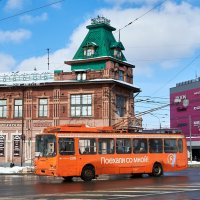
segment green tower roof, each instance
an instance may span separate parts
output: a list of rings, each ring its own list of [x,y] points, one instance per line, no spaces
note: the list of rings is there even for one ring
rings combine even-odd
[[[113,48],[117,48],[121,50],[125,50],[121,42],[117,42],[114,37],[112,33],[112,31],[113,31],[117,30],[114,27],[110,26],[110,21],[104,17],[100,17],[98,16],[97,18],[90,20],[92,21],[91,25],[86,26],[88,27],[89,31],[79,48],[74,57],[73,56],[73,60],[80,59],[85,59],[99,57],[105,56],[109,56],[114,57],[114,52]],[[94,52],[95,53],[90,56],[86,56],[84,53],[84,49],[85,51],[87,47],[94,47]],[[119,60],[126,61],[126,60],[123,54],[122,53],[120,58],[118,58]],[[116,44],[119,43],[120,45]]]
[[[99,17],[98,15],[98,17],[91,20],[91,25],[88,25],[87,28],[89,31],[74,56],[72,61],[66,62],[67,64],[71,64],[72,68],[72,70],[81,69],[88,69],[97,70],[104,69],[106,61],[102,61],[104,57],[109,57],[112,59],[119,60],[119,62],[127,61],[122,52],[125,48],[121,42],[117,42],[113,35],[112,31],[116,30],[114,27],[110,26],[110,20],[109,20],[104,17]],[[94,59],[98,59],[101,58],[101,62],[94,62]],[[91,60],[93,60],[92,63],[91,65]],[[81,63],[78,61],[82,61]]]

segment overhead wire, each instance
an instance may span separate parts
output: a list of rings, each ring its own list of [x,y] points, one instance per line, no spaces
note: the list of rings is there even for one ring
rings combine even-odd
[[[193,58],[191,62],[190,62],[186,65],[177,73],[165,83],[159,88],[154,92],[151,94],[153,95],[160,91],[162,89],[173,80],[181,73],[195,62],[200,56],[200,54],[199,54],[194,58]]]
[[[66,0],[60,0],[58,1],[57,1],[43,5],[39,7],[34,8],[32,9],[17,13],[13,15],[6,17],[0,19],[0,22],[11,19],[12,18],[22,15],[26,14],[27,13],[28,13],[41,9],[54,5],[62,2]]]
[[[155,9],[159,7],[168,0],[165,0],[156,5],[146,12],[140,16],[136,18],[132,21],[127,24],[118,30],[119,32],[123,29],[137,21],[141,18],[143,17]],[[197,60],[200,55],[199,55],[196,57],[187,65],[181,70],[173,77],[163,86],[161,87],[152,94],[154,94],[161,90],[164,86],[170,82],[175,78],[183,71]],[[177,57],[176,59],[178,59]]]
[[[140,19],[155,9],[159,7],[167,1],[168,0],[165,0],[157,4],[149,10],[140,16],[136,18],[132,21],[127,24],[118,30],[119,33],[121,33],[119,32],[128,26],[132,24]],[[153,110],[161,109],[161,107],[152,109],[151,110],[155,111]],[[149,111],[145,111],[140,114],[146,114],[146,112],[150,112]],[[170,104],[167,104],[163,105],[163,106],[167,107],[165,106]],[[146,100],[142,100],[140,101],[144,101]],[[120,35],[119,36],[120,38]]]
[[[140,16],[134,19],[134,20],[130,22],[126,25],[119,29],[118,31],[120,31],[130,25],[137,21],[149,13],[155,9],[159,7],[168,0],[163,0],[163,1],[157,4],[149,10]]]

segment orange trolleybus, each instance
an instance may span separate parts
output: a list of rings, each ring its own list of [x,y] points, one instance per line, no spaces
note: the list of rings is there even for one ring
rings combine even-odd
[[[43,133],[36,135],[35,169],[35,174],[39,175],[64,177],[64,179],[69,180],[73,177],[80,177],[85,181],[90,181],[99,175],[104,174],[137,174],[135,175],[148,174],[157,177],[162,175],[165,172],[169,172],[186,169],[187,167],[187,152],[186,141],[184,135],[180,133],[131,133],[127,131],[123,131],[115,130],[111,127],[88,127],[84,125],[62,125],[44,129]]]

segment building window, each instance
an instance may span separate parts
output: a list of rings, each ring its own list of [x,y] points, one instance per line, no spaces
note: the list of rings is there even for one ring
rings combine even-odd
[[[22,108],[23,110],[22,105],[22,99],[17,99],[15,100],[14,101],[14,118],[17,118],[22,117]]]
[[[125,81],[124,80],[124,71],[119,70],[119,80]]]
[[[18,135],[14,135],[13,138],[13,156],[15,157],[19,157],[20,155],[21,149],[20,145],[21,137]]]
[[[6,106],[7,102],[6,100],[0,100],[0,118],[6,118],[7,112],[7,104]]]
[[[92,56],[94,53],[93,49],[90,48],[86,50],[88,51],[86,52],[87,56]]]
[[[93,47],[88,47],[84,49],[84,55],[89,57],[94,55],[95,51]]]
[[[48,99],[44,98],[40,99],[39,100],[39,117],[47,117],[48,111]]]
[[[71,117],[82,117],[91,116],[92,114],[92,95],[90,94],[80,94],[76,95],[71,95]]]
[[[86,73],[84,72],[79,72],[81,73],[77,73],[77,80],[86,80]]]
[[[121,117],[123,117],[125,115],[126,109],[125,102],[126,104],[126,98],[124,96],[118,95],[116,98],[116,106],[117,114]]]
[[[116,49],[114,49],[114,57],[121,58],[121,54],[122,56],[121,51],[122,50]]]
[[[4,157],[5,155],[5,146],[6,136],[2,135],[0,135],[0,157]]]

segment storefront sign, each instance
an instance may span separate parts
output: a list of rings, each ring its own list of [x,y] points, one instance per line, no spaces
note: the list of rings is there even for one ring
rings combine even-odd
[[[194,110],[200,110],[200,106],[196,106],[195,105]]]
[[[200,91],[196,92],[194,92],[194,95],[200,95]]]
[[[194,121],[193,124],[194,122],[194,126],[200,126],[200,121]]]
[[[14,135],[14,139],[13,152],[14,157],[19,157],[20,155],[20,143],[21,137],[18,135]]]
[[[0,157],[4,157],[5,147],[5,136],[1,135],[0,136]]]
[[[182,100],[187,99],[186,95],[179,95],[181,96],[176,96],[174,100],[174,103],[180,103]]]

